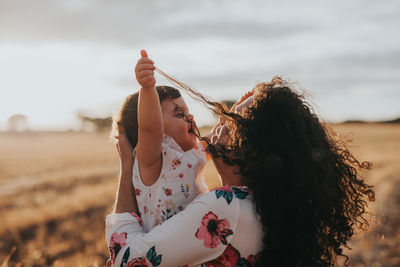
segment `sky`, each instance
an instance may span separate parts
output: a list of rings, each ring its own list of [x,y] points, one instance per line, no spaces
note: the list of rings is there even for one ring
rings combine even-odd
[[[309,0],[301,1],[283,0],[279,1],[211,0],[144,1],[136,0],[118,1],[96,0],[0,0],[0,130],[7,130],[7,119],[14,114],[23,114],[28,117],[31,129],[42,130],[79,129],[78,113],[90,116],[108,116],[114,113],[126,96],[138,90],[133,71],[141,49],[146,49],[158,68],[182,81],[215,100],[234,100],[250,89],[258,82],[271,80],[273,76],[282,75],[307,91],[316,111],[326,121],[340,121],[354,119],[372,120],[391,119],[400,116],[400,16],[400,0],[377,1],[368,0],[346,1],[325,1]],[[215,118],[199,104],[185,96],[186,102],[200,125],[211,124]],[[157,76],[157,83],[166,84],[165,80]]]

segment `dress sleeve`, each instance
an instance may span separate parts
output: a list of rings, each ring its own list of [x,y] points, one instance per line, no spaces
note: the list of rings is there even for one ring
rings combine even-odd
[[[134,213],[109,214],[106,219],[106,237],[111,256],[111,260],[114,266],[190,266],[208,262],[217,258],[223,253],[235,233],[239,215],[239,207],[238,199],[221,197],[221,192],[213,191],[199,196],[182,211],[168,220],[152,229],[148,234],[143,231],[140,218]]]

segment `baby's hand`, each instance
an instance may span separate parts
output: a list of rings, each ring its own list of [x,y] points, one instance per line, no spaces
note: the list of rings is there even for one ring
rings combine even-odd
[[[142,87],[142,88],[146,88],[155,87],[156,81],[154,75],[155,65],[154,67],[154,62],[148,58],[147,52],[145,50],[141,50],[141,58],[139,59],[135,68],[135,72],[136,78],[138,82]]]

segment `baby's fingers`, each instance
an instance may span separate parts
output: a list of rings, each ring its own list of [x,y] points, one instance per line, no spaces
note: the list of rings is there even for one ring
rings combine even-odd
[[[154,61],[150,60],[152,59],[146,58],[142,58],[138,60],[137,65],[142,64],[154,64]]]
[[[144,71],[140,71],[137,73],[137,77],[141,79],[142,79],[147,76],[154,76],[154,71],[152,70],[142,70]]]
[[[155,70],[155,66],[153,64],[147,63],[143,63],[145,64],[138,64],[135,69],[136,73],[137,72],[145,70]]]
[[[155,80],[154,76],[150,75],[151,76],[146,76],[141,79],[142,83],[145,84],[150,82],[153,81],[155,82]]]

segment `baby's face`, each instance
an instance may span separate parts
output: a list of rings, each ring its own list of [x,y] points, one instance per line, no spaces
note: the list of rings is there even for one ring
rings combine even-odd
[[[195,130],[195,122],[192,115],[190,114],[187,106],[182,97],[174,99],[168,99],[164,100],[161,104],[163,118],[164,128],[164,133],[172,137],[184,151],[190,150],[196,146],[196,142],[197,136],[193,133]]]

